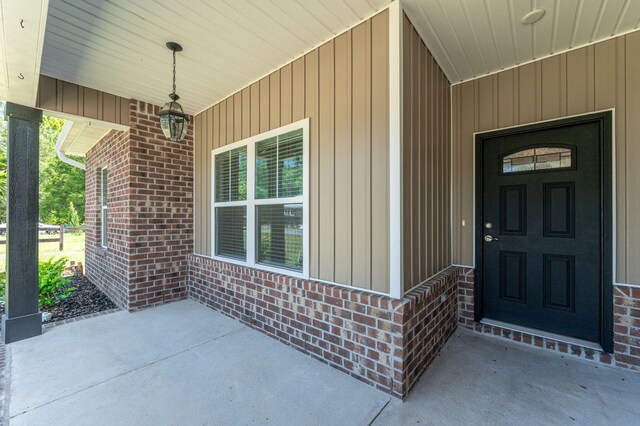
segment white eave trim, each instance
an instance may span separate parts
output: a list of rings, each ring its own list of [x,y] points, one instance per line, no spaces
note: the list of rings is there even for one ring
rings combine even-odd
[[[68,158],[62,150],[62,147],[75,123],[69,120],[64,123],[64,124],[62,129],[58,137],[57,142],[55,148],[55,152],[60,160],[68,164],[81,169],[85,170],[85,166],[84,164],[70,158]]]
[[[2,78],[0,89],[0,94],[6,101],[27,106],[34,107],[36,103],[44,38],[48,13],[49,0],[32,0],[28,1],[6,0],[0,0],[0,63],[2,67],[0,74]]]

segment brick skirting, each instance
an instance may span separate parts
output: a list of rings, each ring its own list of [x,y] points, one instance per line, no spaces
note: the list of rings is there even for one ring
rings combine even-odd
[[[551,350],[572,356],[609,365],[640,371],[640,288],[618,285],[614,285],[614,353],[610,354],[595,349],[540,336],[534,334],[516,331],[500,326],[474,322],[474,286],[475,280],[474,269],[468,268],[461,268],[458,284],[458,300],[459,324],[475,331],[508,339],[513,341]]]
[[[399,398],[403,398],[438,352],[456,327],[456,291],[458,268],[450,268],[413,290],[404,298],[399,300],[358,290],[335,285],[297,279],[222,262],[192,254],[189,258],[189,297],[266,334],[368,384]]]

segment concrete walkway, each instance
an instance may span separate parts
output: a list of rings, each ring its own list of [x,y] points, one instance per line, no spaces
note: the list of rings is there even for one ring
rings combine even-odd
[[[41,336],[10,345],[10,421],[12,425],[59,425],[267,424],[282,425],[482,424],[571,423],[593,423],[638,424],[640,419],[640,375],[564,358],[558,355],[458,330],[404,404],[317,361],[192,301],[184,301],[134,313],[120,312],[50,328]]]

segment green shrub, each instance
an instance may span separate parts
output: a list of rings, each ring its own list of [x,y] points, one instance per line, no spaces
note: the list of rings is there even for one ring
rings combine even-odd
[[[64,269],[68,259],[63,257],[57,260],[51,258],[45,261],[39,260],[39,278],[38,276],[39,298],[38,303],[40,309],[54,306],[69,297],[76,288],[69,286],[69,279],[62,276]],[[0,301],[5,301],[6,279],[6,272],[0,273]]]

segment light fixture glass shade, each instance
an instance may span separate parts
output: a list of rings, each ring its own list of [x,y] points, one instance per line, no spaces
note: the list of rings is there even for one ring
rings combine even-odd
[[[189,121],[180,104],[177,101],[173,100],[166,103],[159,113],[161,127],[164,134],[168,139],[175,141],[182,141],[186,135]]]

